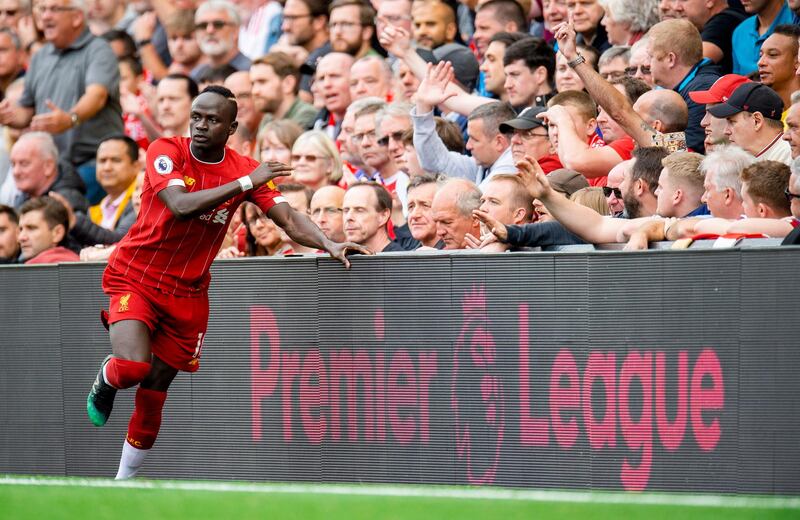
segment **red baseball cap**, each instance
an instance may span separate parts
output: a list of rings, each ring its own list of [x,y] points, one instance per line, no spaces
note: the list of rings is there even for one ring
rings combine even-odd
[[[742,84],[751,81],[746,77],[735,74],[728,74],[719,78],[708,90],[689,92],[689,96],[691,100],[698,104],[719,103],[726,102],[735,90]]]

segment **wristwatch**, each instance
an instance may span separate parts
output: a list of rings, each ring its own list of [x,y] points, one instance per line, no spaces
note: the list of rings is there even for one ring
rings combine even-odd
[[[81,123],[81,121],[78,115],[74,112],[70,112],[71,126],[73,128],[77,126]]]
[[[141,48],[152,43],[151,39],[147,38],[149,39],[138,40],[136,43],[137,48]]]
[[[583,55],[579,54],[578,54],[576,58],[574,60],[570,61],[567,63],[570,68],[574,68],[580,64],[585,62],[586,61]]]

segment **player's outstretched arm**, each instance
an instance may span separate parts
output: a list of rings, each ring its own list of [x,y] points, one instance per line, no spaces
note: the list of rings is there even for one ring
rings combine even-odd
[[[373,254],[366,247],[350,242],[340,243],[329,240],[319,228],[311,221],[309,217],[291,208],[287,203],[283,202],[275,205],[267,212],[268,217],[281,227],[293,241],[305,246],[327,251],[331,256],[344,264],[346,268],[350,268],[350,263],[346,256],[347,251],[365,254]]]
[[[171,186],[159,191],[158,196],[177,219],[186,219],[194,217],[216,207],[223,202],[248,189],[261,186],[278,177],[290,175],[292,171],[289,166],[276,162],[263,163],[248,175],[215,188],[190,192],[183,186]]]

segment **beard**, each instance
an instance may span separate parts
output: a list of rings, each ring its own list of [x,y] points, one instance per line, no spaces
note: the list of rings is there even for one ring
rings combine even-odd
[[[212,57],[221,57],[228,53],[232,48],[232,43],[225,41],[212,41],[205,39],[199,42],[200,49],[203,54]]]
[[[623,196],[623,204],[625,212],[628,216],[628,217],[632,219],[640,217],[641,205],[640,201],[632,195],[626,192]]]
[[[331,47],[333,51],[338,52],[343,52],[352,56],[356,56],[361,48],[362,40],[349,41],[342,39],[331,40]]]

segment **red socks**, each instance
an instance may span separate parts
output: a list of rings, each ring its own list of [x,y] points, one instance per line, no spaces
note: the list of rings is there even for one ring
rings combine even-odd
[[[119,389],[123,389],[132,387],[140,383],[146,377],[150,370],[151,365],[149,363],[126,360],[112,357],[105,366],[104,373],[106,382],[113,387]]]
[[[134,412],[130,420],[126,440],[132,446],[142,450],[150,449],[154,444],[160,428],[163,407],[167,396],[166,392],[147,389],[139,387],[136,392]]]

